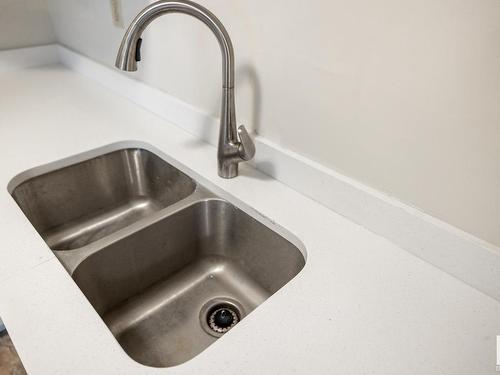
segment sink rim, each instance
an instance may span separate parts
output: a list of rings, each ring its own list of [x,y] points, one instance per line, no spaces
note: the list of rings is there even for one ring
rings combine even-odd
[[[41,164],[27,169],[15,175],[11,179],[7,185],[7,190],[10,196],[18,186],[29,180],[48,173],[83,162],[121,150],[132,149],[139,149],[147,151],[155,155],[162,160],[180,171],[197,183],[197,179],[191,176],[186,171],[186,167],[162,152],[154,146],[148,143],[141,141],[128,140],[111,143],[107,145],[80,152]]]
[[[279,289],[280,294],[286,290],[286,286],[299,280],[308,266],[308,253],[303,242],[283,225],[276,223],[273,219],[258,211],[204,177],[174,159],[151,144],[140,141],[120,141],[67,157],[28,169],[14,176],[7,185],[7,190],[13,199],[12,192],[21,184],[32,178],[116,151],[127,149],[141,149],[152,153],[193,180],[196,188],[191,195],[104,237],[82,247],[70,250],[52,250],[44,240],[44,244],[54,253],[71,278],[75,270],[89,257],[112,244],[133,235],[138,232],[169,216],[202,202],[212,200],[220,201],[230,204],[280,236],[294,246],[303,257],[304,263],[301,269]],[[141,367],[150,368],[155,366],[145,365],[128,354],[118,340],[107,326],[108,331],[112,334],[115,344],[125,353],[128,358]],[[96,309],[89,302],[88,306],[99,319],[103,321]],[[73,279],[73,285],[81,294],[82,290]],[[187,361],[193,361],[202,353],[200,352]],[[185,364],[181,363],[167,368],[174,368]],[[32,230],[38,235],[38,231],[31,225]],[[25,219],[29,221],[28,216],[24,215]],[[269,303],[268,299],[263,303]]]

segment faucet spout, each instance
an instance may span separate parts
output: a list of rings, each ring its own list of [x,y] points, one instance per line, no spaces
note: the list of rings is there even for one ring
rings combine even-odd
[[[160,0],[150,5],[140,12],[130,25],[122,40],[115,64],[117,68],[126,71],[137,71],[137,62],[140,58],[141,35],[148,25],[155,19],[165,14],[172,13],[183,13],[194,17],[203,22],[213,32],[217,39],[222,53],[222,102],[218,152],[218,171],[220,176],[224,178],[232,178],[238,175],[238,162],[251,159],[255,152],[255,148],[244,127],[236,128],[236,121],[234,91],[234,52],[231,40],[225,28],[218,18],[207,9],[196,3],[188,0],[171,1],[167,0]],[[238,137],[239,133],[242,141]]]

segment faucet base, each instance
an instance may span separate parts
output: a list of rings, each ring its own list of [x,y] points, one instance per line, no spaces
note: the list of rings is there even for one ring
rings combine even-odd
[[[219,176],[226,179],[230,179],[238,176],[238,163],[232,163],[230,164],[220,164],[219,167],[218,172]]]

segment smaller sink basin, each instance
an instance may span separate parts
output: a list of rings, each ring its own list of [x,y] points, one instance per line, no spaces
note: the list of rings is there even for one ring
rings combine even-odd
[[[133,148],[119,150],[36,176],[24,181],[13,189],[12,195],[24,213],[52,250],[71,250],[85,246],[187,197],[194,192],[196,185],[193,180],[151,152],[143,149]]]
[[[153,224],[117,241],[87,257],[77,266],[72,275],[77,284],[103,319],[128,355],[142,364],[155,367],[168,367],[180,364],[192,358],[214,342],[220,336],[215,329],[224,330],[224,325],[215,320],[210,327],[210,316],[216,316],[218,306],[234,314],[234,319],[241,320],[259,305],[287,283],[304,268],[305,260],[300,250],[289,241],[229,203],[219,199],[206,199],[179,210]]]

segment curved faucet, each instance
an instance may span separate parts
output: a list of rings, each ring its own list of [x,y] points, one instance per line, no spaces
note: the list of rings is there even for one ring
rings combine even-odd
[[[143,31],[154,19],[168,13],[182,13],[190,15],[198,19],[207,25],[215,35],[219,43],[222,52],[223,86],[222,104],[218,150],[218,174],[224,178],[232,178],[238,175],[238,162],[251,160],[255,154],[255,146],[244,126],[236,127],[236,122],[234,92],[234,53],[231,40],[224,26],[213,13],[196,3],[186,0],[171,1],[161,0],[150,5],[140,12],[130,25],[122,40],[116,61],[116,67],[125,71],[137,71],[137,61],[140,61],[140,48],[142,41],[141,36]]]

